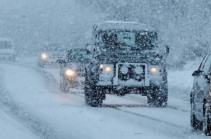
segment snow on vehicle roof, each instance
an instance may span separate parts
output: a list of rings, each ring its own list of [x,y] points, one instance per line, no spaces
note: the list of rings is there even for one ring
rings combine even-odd
[[[155,29],[151,27],[146,25],[147,24],[143,24],[136,22],[132,22],[116,21],[105,21],[105,22],[98,24],[94,25],[94,29],[97,31],[102,30],[132,30],[147,31],[155,31]]]

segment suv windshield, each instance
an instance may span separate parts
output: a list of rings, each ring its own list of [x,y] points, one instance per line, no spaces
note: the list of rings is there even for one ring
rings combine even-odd
[[[67,56],[68,62],[72,62],[79,63],[84,62],[88,57],[87,58],[87,54],[86,50],[82,50],[80,49],[78,50],[71,50],[69,51]]]
[[[144,49],[144,50],[149,49],[153,49],[156,45],[157,38],[157,34],[154,32],[141,32],[123,31],[103,31],[99,33],[98,41],[99,39],[99,44],[104,46],[107,47],[114,47],[123,48],[128,47]]]

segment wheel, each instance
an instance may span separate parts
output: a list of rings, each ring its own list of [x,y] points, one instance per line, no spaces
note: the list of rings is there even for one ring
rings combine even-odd
[[[39,67],[44,68],[44,64],[40,62],[38,64]]]
[[[64,80],[66,79],[61,79],[60,84],[60,90],[65,93],[69,92],[69,88],[66,81]]]
[[[85,89],[84,87],[85,95],[85,103],[90,106],[95,107],[101,107],[103,102],[103,93],[99,90],[95,87],[97,86],[93,86],[91,85],[85,84]]]
[[[197,119],[194,113],[194,106],[192,101],[191,104],[191,115],[190,120],[191,126],[193,129],[194,130],[202,130],[203,128],[203,122],[202,122],[198,120]]]
[[[211,136],[211,117],[209,115],[210,111],[209,108],[206,108],[204,118],[203,127],[203,131],[206,136]]]
[[[90,76],[89,78],[87,74],[85,74],[84,92],[85,96],[85,103],[90,106],[94,107],[98,107],[102,106],[103,100],[103,99],[105,95],[101,90],[102,89],[97,88],[93,81],[92,80]]]
[[[167,106],[168,92],[167,88],[161,88],[158,87],[154,88],[150,91],[152,92],[148,94],[147,97],[147,101],[150,106],[161,107],[165,107]]]

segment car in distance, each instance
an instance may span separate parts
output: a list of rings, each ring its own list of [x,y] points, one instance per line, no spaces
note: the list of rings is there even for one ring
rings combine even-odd
[[[58,66],[58,65],[57,61],[62,58],[63,58],[66,52],[66,50],[65,46],[62,45],[57,43],[47,43],[49,44],[45,44],[45,45],[40,51],[38,57],[38,66],[42,67],[49,66]]]
[[[201,63],[198,69],[199,70],[194,71],[192,75],[194,78],[193,88],[190,95],[191,111],[191,125],[194,130],[203,130],[204,134],[210,136],[211,134],[211,54],[209,53],[208,53]]]
[[[0,38],[0,59],[3,60],[7,60],[14,61],[16,58],[15,48],[14,48],[12,40],[8,38]]]
[[[102,105],[104,99],[106,99],[106,93],[112,94],[123,95],[131,93],[135,93],[140,94],[147,96],[149,105],[159,107],[166,107],[167,103],[168,93],[168,87],[166,65],[166,57],[170,48],[158,45],[158,37],[157,33],[154,29],[143,24],[131,22],[124,22],[108,21],[103,23],[95,25],[93,28],[92,40],[91,45],[88,50],[90,54],[89,62],[86,64],[85,79],[85,100],[86,104],[94,107]]]
[[[62,92],[68,92],[70,88],[74,88],[79,86],[79,87],[83,86],[84,82],[84,77],[85,65],[87,61],[88,57],[86,49],[72,49],[68,51],[67,52],[65,59],[66,60],[60,60],[60,88]]]

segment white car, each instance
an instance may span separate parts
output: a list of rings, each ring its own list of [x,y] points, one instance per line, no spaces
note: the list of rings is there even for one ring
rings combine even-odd
[[[16,56],[15,51],[12,40],[8,38],[0,38],[0,59],[3,60],[9,60],[14,61]]]

